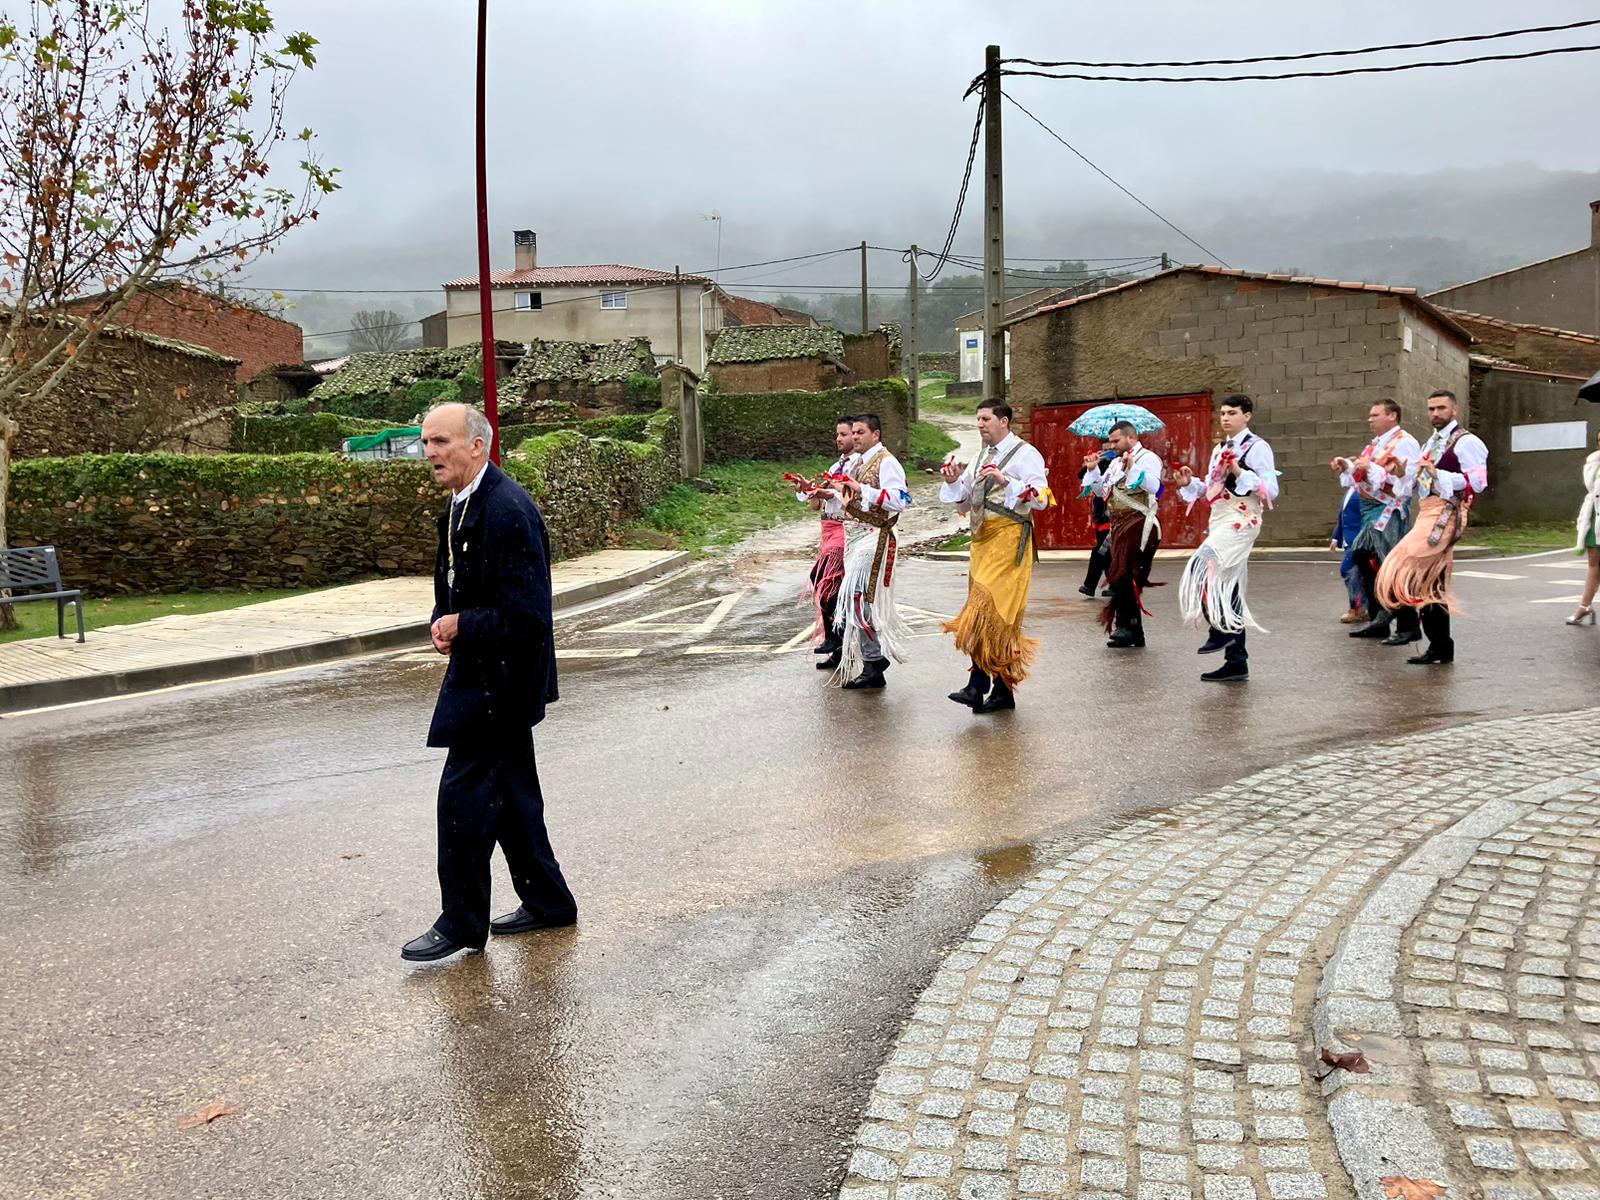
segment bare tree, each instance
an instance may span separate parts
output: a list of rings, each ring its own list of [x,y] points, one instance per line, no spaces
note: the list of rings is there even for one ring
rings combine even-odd
[[[286,92],[298,69],[313,67],[315,39],[303,32],[278,34],[267,4],[258,0],[181,0],[171,30],[152,17],[149,0],[30,0],[25,18],[0,17],[0,319],[0,456],[9,457],[18,415],[57,386],[107,325],[153,280],[212,281],[239,270],[317,213],[316,204],[339,185],[311,151],[312,130],[302,129],[293,188],[266,185],[270,155],[290,137],[284,125]],[[98,292],[94,311],[76,318],[67,311],[71,300]],[[0,548],[7,544],[0,504]]]
[[[417,322],[409,321],[398,313],[391,310],[384,309],[372,311],[356,311],[352,320],[354,331],[348,344],[353,352],[368,351],[384,352],[402,349],[409,340],[408,331]]]

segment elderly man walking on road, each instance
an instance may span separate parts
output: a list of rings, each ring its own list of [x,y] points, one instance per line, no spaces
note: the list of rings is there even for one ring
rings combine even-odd
[[[450,658],[427,739],[428,746],[449,748],[438,794],[438,870],[443,910],[433,926],[401,948],[405,960],[429,961],[484,947],[489,933],[510,934],[576,923],[576,905],[548,841],[531,731],[557,696],[548,538],[537,504],[516,482],[487,460],[494,431],[482,413],[463,404],[446,404],[429,411],[423,422],[422,447],[438,481],[452,492],[451,508],[439,518],[432,637],[434,648]],[[521,904],[515,911],[490,921],[490,860],[497,841],[503,851]]]

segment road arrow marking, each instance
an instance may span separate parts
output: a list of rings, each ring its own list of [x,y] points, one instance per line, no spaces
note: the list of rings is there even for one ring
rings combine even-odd
[[[708,634],[716,629],[746,592],[740,591],[723,596],[677,606],[597,629],[594,633],[608,633],[650,631]],[[673,616],[710,609],[699,621],[670,620]]]

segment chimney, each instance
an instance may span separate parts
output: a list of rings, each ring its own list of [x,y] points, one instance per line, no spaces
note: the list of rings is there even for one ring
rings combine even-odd
[[[1591,216],[1591,248],[1600,249],[1600,200],[1590,202]]]
[[[531,230],[518,230],[514,232],[515,252],[515,269],[519,271],[534,270],[537,266],[537,234]]]

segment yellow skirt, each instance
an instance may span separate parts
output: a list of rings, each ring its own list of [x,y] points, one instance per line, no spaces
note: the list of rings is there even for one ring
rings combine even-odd
[[[956,646],[978,669],[1013,686],[1025,679],[1037,653],[1038,641],[1022,635],[1022,622],[1033,570],[1032,546],[1027,547],[1020,566],[1016,561],[1024,526],[1001,517],[991,516],[981,525],[971,544],[968,600],[956,620],[942,624],[944,631],[955,634]]]

